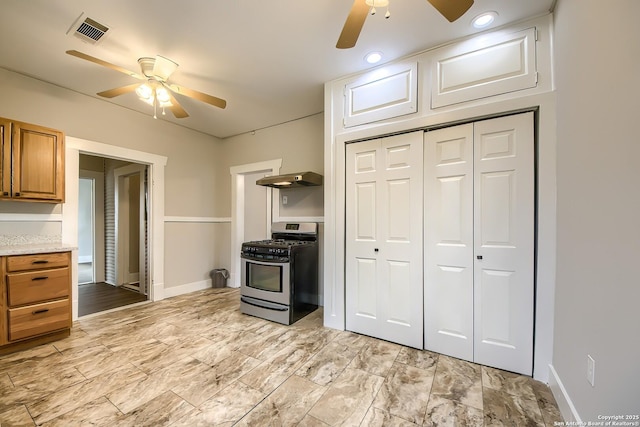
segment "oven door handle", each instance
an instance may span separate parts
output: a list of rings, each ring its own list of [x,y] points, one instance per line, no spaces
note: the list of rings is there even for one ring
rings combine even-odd
[[[241,301],[245,303],[256,307],[273,310],[278,311],[288,311],[289,308],[287,306],[283,306],[274,304],[267,302],[262,302],[258,303],[241,296]]]
[[[290,261],[283,261],[275,260],[269,261],[257,260],[252,258],[248,258],[244,256],[241,256],[241,258],[250,263],[267,266],[281,265],[285,265],[290,263]]]

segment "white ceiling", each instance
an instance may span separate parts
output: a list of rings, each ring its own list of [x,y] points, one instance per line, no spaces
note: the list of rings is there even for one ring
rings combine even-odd
[[[335,49],[335,44],[352,4],[352,0],[87,0],[2,0],[0,19],[0,67],[40,79],[99,99],[97,92],[137,82],[132,77],[65,54],[67,50],[74,49],[139,73],[138,57],[161,55],[169,58],[181,65],[168,81],[228,100],[224,110],[176,94],[176,97],[191,117],[176,120],[169,112],[160,118],[218,137],[223,138],[297,119],[323,111],[323,83],[371,67],[363,59],[368,51],[383,51],[384,63],[477,32],[470,24],[472,17],[490,9],[498,12],[497,26],[547,13],[555,0],[477,0],[469,11],[455,23],[449,23],[426,0],[391,0],[391,19],[385,20],[382,13],[368,17],[356,46],[346,50]],[[105,39],[97,45],[91,45],[65,33],[82,13],[110,28]],[[105,101],[152,115],[152,107],[138,100],[133,92]]]

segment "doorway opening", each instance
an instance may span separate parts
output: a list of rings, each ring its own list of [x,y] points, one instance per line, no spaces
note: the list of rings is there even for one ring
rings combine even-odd
[[[231,271],[228,287],[240,287],[241,273],[240,247],[247,237],[260,239],[259,235],[264,234],[264,238],[269,237],[272,218],[280,215],[272,215],[272,189],[256,189],[255,181],[260,177],[278,174],[282,163],[282,159],[268,161],[231,167],[230,172],[232,176],[232,228],[231,251],[233,255],[231,262]],[[263,203],[260,215],[255,215],[252,210]],[[257,200],[258,205],[252,204],[253,199]],[[273,206],[278,209],[278,203]]]
[[[149,261],[148,238],[148,177],[146,165],[85,154],[79,154],[78,223],[78,315],[83,316],[146,301],[149,295],[148,276]]]

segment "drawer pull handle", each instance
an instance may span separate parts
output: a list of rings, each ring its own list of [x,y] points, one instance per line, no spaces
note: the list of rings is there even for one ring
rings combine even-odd
[[[34,277],[30,280],[34,281],[37,281],[44,280],[48,279],[48,276],[41,276],[37,277]]]
[[[33,311],[32,314],[35,315],[45,313],[49,311],[49,309],[41,309],[39,310]]]
[[[46,260],[36,260],[31,263],[33,264],[46,264],[50,261]]]

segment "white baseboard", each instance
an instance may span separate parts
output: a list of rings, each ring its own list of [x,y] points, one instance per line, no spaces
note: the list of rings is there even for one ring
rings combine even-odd
[[[234,288],[240,288],[241,285],[240,280],[239,278],[236,278],[234,274],[230,272],[227,281],[227,287]]]
[[[197,291],[206,289],[212,287],[212,283],[211,279],[207,279],[202,281],[194,282],[178,286],[170,287],[164,289],[164,298],[168,298]]]
[[[154,283],[153,285],[152,294],[151,296],[153,301],[159,301],[164,299],[165,297],[164,287],[164,283]]]
[[[567,391],[552,364],[549,364],[549,386],[556,400],[559,409],[566,423],[567,422],[575,422],[577,426],[582,424],[582,421]]]

